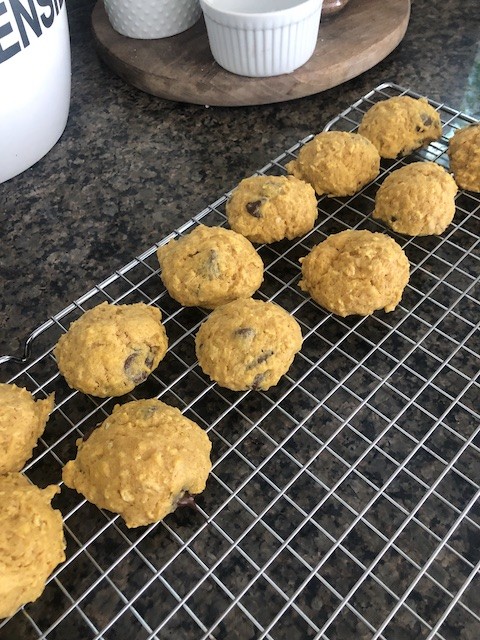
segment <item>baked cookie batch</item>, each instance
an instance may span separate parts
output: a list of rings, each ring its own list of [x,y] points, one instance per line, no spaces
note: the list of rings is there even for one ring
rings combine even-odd
[[[184,306],[197,306],[212,310],[194,337],[195,352],[202,372],[219,385],[234,391],[267,391],[285,375],[302,346],[302,330],[293,316],[275,303],[251,298],[262,285],[264,264],[252,243],[271,243],[303,236],[313,229],[318,215],[317,196],[351,196],[380,175],[380,158],[398,158],[441,137],[440,115],[424,100],[401,96],[375,103],[364,115],[357,133],[323,132],[304,145],[297,157],[286,165],[287,176],[254,176],[241,181],[226,203],[226,214],[230,229],[198,225],[193,231],[157,249],[162,281],[171,297]],[[64,464],[62,481],[97,506],[119,514],[130,528],[156,523],[204,490],[211,470],[211,443],[206,431],[175,408],[154,398],[117,404],[110,415],[88,435],[78,440],[76,458]],[[62,515],[50,505],[59,488],[53,485],[41,490],[20,473],[46,427],[54,402],[53,394],[41,400],[14,384],[0,384],[0,618],[13,615],[20,606],[39,598],[52,571],[66,558]],[[85,312],[60,338],[53,352],[60,372],[71,388],[98,397],[123,396],[145,381],[161,365],[168,348],[168,339],[159,308],[143,304],[110,304],[105,302]],[[401,246],[389,235],[362,230],[348,230],[328,236],[301,259],[300,288],[327,311],[343,317],[354,314],[367,316],[378,310],[394,311],[409,280],[409,262]],[[480,192],[480,124],[457,130],[448,147],[451,174],[435,162],[412,162],[391,172],[377,189],[372,217],[396,233],[409,236],[442,234],[454,218],[457,188]]]

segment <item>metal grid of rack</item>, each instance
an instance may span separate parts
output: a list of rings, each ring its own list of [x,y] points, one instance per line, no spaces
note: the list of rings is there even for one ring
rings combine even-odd
[[[75,441],[107,415],[119,399],[97,399],[71,391],[58,373],[51,350],[60,335],[85,310],[105,301],[123,303],[143,301],[161,308],[170,344],[166,358],[144,384],[120,401],[156,396],[177,407],[207,430],[212,441],[213,470],[195,511],[180,508],[157,525],[129,530],[118,516],[99,510],[65,487],[54,501],[64,517],[68,559],[54,572],[41,598],[0,623],[0,638],[97,639],[290,639],[476,639],[480,636],[479,567],[480,558],[479,461],[479,412],[480,304],[478,300],[480,201],[473,193],[459,191],[455,219],[442,236],[409,238],[396,235],[371,218],[375,192],[387,174],[406,162],[426,158],[447,166],[446,147],[453,131],[473,121],[467,115],[433,102],[443,119],[443,139],[399,161],[383,161],[378,179],[351,198],[320,198],[316,229],[296,241],[257,247],[265,265],[265,280],[256,297],[277,302],[293,314],[303,328],[304,344],[287,375],[269,392],[234,393],[211,383],[199,369],[194,352],[194,334],[207,314],[199,308],[183,308],[167,295],[159,277],[156,248],[199,223],[224,226],[227,194],[37,329],[27,342],[24,361],[3,357],[2,379],[26,387],[41,398],[54,390],[57,404],[33,458],[25,467],[26,476],[41,486],[60,482],[62,466],[76,454]],[[328,235],[349,227],[388,232],[403,247],[411,263],[411,278],[399,307],[392,313],[342,319],[324,311],[297,287],[300,271],[298,259]],[[392,95],[420,95],[395,85],[384,83],[326,125],[330,129],[354,131],[367,107]],[[312,136],[307,137],[260,170],[260,174],[283,174],[285,165]]]

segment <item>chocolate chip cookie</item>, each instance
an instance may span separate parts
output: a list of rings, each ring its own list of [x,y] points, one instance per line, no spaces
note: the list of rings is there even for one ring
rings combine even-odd
[[[98,397],[118,396],[128,393],[145,380],[158,365],[166,354],[168,343],[165,329],[161,322],[161,313],[159,309],[142,303],[127,305],[113,305],[105,302],[87,311],[77,320],[71,324],[66,334],[61,336],[54,350],[59,369],[70,387]]]
[[[293,176],[252,176],[241,181],[231,194],[226,206],[226,214],[231,228],[256,243],[271,243],[285,239],[292,239],[304,235],[313,228],[318,212],[315,192],[311,185]]]
[[[19,471],[30,457],[39,437],[43,434],[48,418],[54,407],[54,393],[43,399],[35,400],[32,394],[27,389],[11,384],[0,384],[0,475],[13,471]]]
[[[169,294],[183,306],[198,306],[211,309],[238,298],[248,298],[259,288],[263,280],[264,267],[262,260],[249,240],[234,231],[220,227],[209,227],[200,225],[179,240],[173,240],[158,249],[157,254],[161,269],[161,278]]]
[[[413,236],[438,235],[444,232],[453,219],[455,212],[455,196],[457,192],[457,185],[451,175],[441,166],[433,162],[414,162],[394,171],[385,179],[376,194],[373,218],[382,220],[392,229],[398,233]]]
[[[200,494],[204,489],[211,466],[210,459],[211,443],[205,431],[194,422],[186,418],[179,410],[156,399],[134,401],[115,407],[111,415],[86,438],[77,441],[78,450],[76,459],[67,463],[63,470],[63,479],[66,485],[84,495],[87,500],[101,508],[120,514],[129,528],[147,525],[157,522],[176,509],[186,495]]]
[[[312,185],[318,195],[336,196],[341,197],[355,194],[364,186],[378,176],[380,167],[380,157],[376,148],[369,140],[355,133],[335,131],[328,131],[320,133],[302,147],[296,160],[291,161],[285,166],[288,172]]]
[[[393,159],[399,156],[404,156],[419,148],[427,145],[431,142],[440,138],[442,134],[442,127],[439,114],[428,102],[425,98],[414,99],[408,96],[396,96],[376,103],[366,111],[359,125],[358,133],[369,139],[379,151],[381,157]]]
[[[449,142],[448,153],[450,164],[450,168],[453,173],[456,182],[459,187],[463,189],[479,193],[480,191],[480,123],[476,123],[462,128],[456,131]]]
[[[343,317],[354,314],[366,316],[379,309],[383,309],[387,312],[393,311],[400,301],[405,287],[409,279],[409,262],[402,248],[391,238],[381,233],[375,233],[365,230],[348,230],[332,235],[312,249],[306,257],[300,259],[303,279],[298,283],[301,289],[309,293],[316,302],[329,311]]]
[[[266,390],[278,383],[280,377],[287,372],[302,344],[302,336],[299,324],[289,313],[275,303],[251,299],[234,301],[213,311],[200,328],[195,339],[196,352],[199,364],[204,373],[220,385],[235,391],[251,389],[258,390]]]
[[[40,597],[45,587],[47,579],[58,564],[65,560],[65,544],[62,517],[59,511],[52,508],[51,501],[54,495],[59,491],[58,486],[54,485],[41,489],[32,484],[21,473],[10,473],[0,477],[0,619],[13,615],[19,607]]]

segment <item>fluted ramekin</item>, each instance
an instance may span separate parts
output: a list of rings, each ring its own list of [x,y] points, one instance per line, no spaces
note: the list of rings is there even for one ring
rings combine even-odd
[[[323,0],[200,0],[205,19],[209,42],[213,56],[217,63],[230,72],[243,76],[260,77],[275,76],[292,72],[307,62],[313,54],[316,46]]]

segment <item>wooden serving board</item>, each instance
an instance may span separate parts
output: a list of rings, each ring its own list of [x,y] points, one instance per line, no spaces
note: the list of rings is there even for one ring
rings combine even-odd
[[[181,34],[167,38],[152,40],[132,39],[121,35],[112,28],[105,11],[102,0],[98,0],[92,15],[92,26],[99,55],[119,76],[134,86],[148,93],[175,101],[216,106],[236,106],[266,104],[286,101],[314,94],[340,84],[366,71],[383,59],[400,43],[407,29],[410,13],[410,0],[351,0],[341,12],[331,17],[322,17],[316,49],[311,59],[304,65],[292,73],[269,78],[249,78],[233,74],[225,70],[214,61],[210,50],[203,16],[193,27]]]

